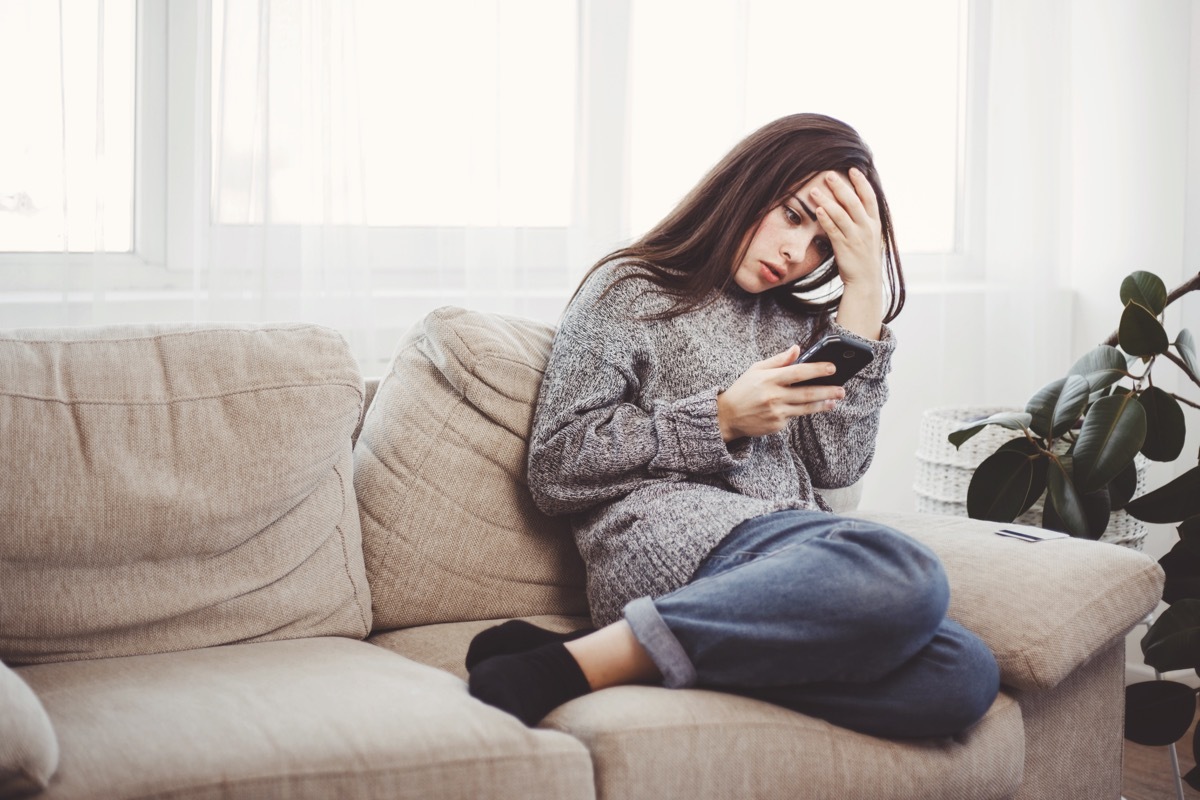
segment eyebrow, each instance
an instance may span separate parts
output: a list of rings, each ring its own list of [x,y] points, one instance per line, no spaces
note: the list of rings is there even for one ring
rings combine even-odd
[[[816,219],[815,213],[809,207],[796,193],[791,197],[799,204],[802,209],[814,222]]]

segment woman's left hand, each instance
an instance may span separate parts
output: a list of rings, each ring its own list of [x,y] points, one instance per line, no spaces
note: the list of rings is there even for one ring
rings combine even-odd
[[[850,168],[848,182],[845,176],[833,171],[824,172],[810,185],[809,196],[815,207],[816,218],[830,241],[842,280],[848,286],[852,284],[882,286],[882,234],[877,199],[872,186],[858,169]]]
[[[882,332],[883,308],[883,263],[882,228],[876,195],[870,183],[858,169],[850,168],[848,178],[832,171],[823,173],[808,186],[809,197],[816,207],[815,215],[831,244],[844,287],[837,313],[837,323],[869,340],[878,340]]]

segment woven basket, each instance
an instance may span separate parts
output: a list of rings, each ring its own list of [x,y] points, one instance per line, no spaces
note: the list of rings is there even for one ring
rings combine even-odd
[[[948,440],[948,435],[966,422],[987,417],[997,413],[1020,409],[962,406],[929,409],[923,415],[917,451],[917,471],[914,487],[917,511],[967,517],[966,499],[969,483],[976,467],[1007,441],[1022,436],[1021,432],[990,425],[983,429],[957,449]],[[1141,550],[1146,533],[1145,525],[1122,510],[1112,513],[1108,526],[1099,540]],[[1042,518],[1043,499],[1039,499],[1029,510],[1016,519],[1017,523],[1040,526]],[[1135,459],[1137,474],[1136,496],[1145,490],[1145,459],[1139,454]]]

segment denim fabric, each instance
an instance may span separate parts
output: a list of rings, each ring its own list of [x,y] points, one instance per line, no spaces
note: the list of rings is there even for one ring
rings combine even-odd
[[[705,559],[687,586],[653,600],[645,597],[627,604],[624,614],[635,635],[662,672],[666,687],[702,686],[760,698],[866,733],[896,738],[952,735],[979,720],[998,693],[999,671],[990,650],[976,636],[946,617],[949,595],[947,580],[935,553],[909,537],[886,526],[815,511],[786,510],[751,519],[736,527]]]

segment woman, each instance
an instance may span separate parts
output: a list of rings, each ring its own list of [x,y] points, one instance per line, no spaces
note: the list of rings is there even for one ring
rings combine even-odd
[[[536,503],[547,514],[568,514],[587,568],[589,605],[598,630],[559,635],[515,620],[484,632],[473,641],[468,656],[471,693],[533,724],[559,704],[593,690],[635,681],[710,688],[765,699],[858,731],[889,737],[951,736],[979,720],[999,690],[994,657],[977,637],[946,617],[949,590],[940,563],[930,550],[891,528],[832,515],[816,490],[847,486],[862,477],[872,458],[894,339],[886,325],[903,306],[903,282],[889,215],[869,150],[852,128],[829,117],[801,113],[770,123],[738,144],[663,221],[639,241],[602,259],[585,277],[561,320],[540,392],[530,443],[528,480]],[[794,363],[803,348],[830,331],[869,345],[874,360],[842,386],[793,385],[834,372],[830,363]]]

